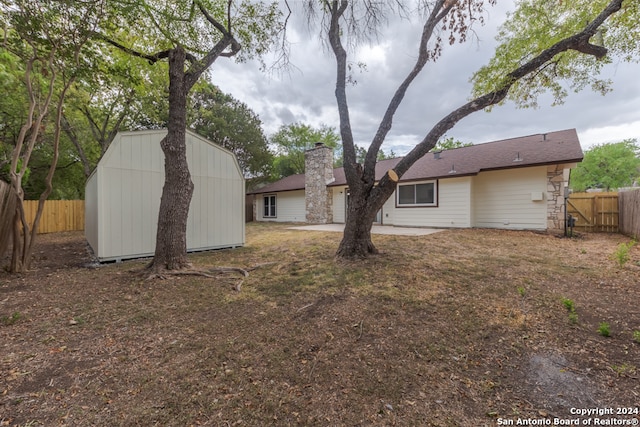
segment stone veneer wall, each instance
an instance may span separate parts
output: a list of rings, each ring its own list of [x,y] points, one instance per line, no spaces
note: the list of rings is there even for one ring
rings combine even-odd
[[[317,143],[316,147],[305,152],[305,192],[306,222],[314,224],[324,224],[333,222],[333,197],[327,185],[335,180],[333,173],[333,150],[323,144]]]
[[[569,173],[570,169],[564,167],[566,165],[552,165],[547,168],[547,229],[550,231],[560,231],[564,230],[564,225],[565,201],[564,197],[565,189],[568,185]]]

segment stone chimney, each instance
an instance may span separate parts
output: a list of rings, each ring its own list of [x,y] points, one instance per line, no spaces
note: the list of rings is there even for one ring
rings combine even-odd
[[[310,149],[305,152],[305,190],[306,222],[313,224],[325,224],[333,222],[332,201],[333,203],[332,193],[327,186],[335,180],[333,173],[333,150],[322,143],[316,143],[314,148]]]

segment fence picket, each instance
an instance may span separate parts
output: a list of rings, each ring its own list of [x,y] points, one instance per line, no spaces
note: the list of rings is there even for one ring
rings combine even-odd
[[[618,196],[618,192],[603,192],[601,193],[572,193],[569,198],[567,205],[567,213],[577,218],[575,225],[576,231],[591,232],[619,232],[619,219]]]
[[[640,239],[640,190],[633,190],[629,191],[624,191],[619,193],[620,228],[620,232],[633,238]]]
[[[65,231],[79,231],[84,230],[84,200],[46,200],[39,225],[38,233],[41,234]],[[25,200],[24,204],[25,215],[28,223],[32,228],[38,205],[38,200]]]

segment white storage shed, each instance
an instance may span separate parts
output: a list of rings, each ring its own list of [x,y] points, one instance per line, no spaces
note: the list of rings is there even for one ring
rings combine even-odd
[[[115,138],[86,183],[85,206],[85,236],[94,253],[100,261],[119,260],[150,256],[154,254],[159,209],[164,179],[164,156],[159,142],[166,136],[167,130],[120,132]],[[245,239],[244,202],[245,184],[242,172],[233,153],[187,130],[186,142],[188,163],[194,187],[194,191],[189,212],[187,231],[187,250],[192,251],[238,247],[244,245]]]

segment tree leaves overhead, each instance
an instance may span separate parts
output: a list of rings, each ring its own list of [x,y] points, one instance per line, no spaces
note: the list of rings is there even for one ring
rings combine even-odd
[[[241,62],[251,58],[260,60],[273,45],[273,41],[283,30],[283,24],[277,2],[259,2],[248,0],[230,2],[225,0],[179,0],[168,2],[157,0],[148,0],[132,2],[116,0],[113,3],[118,11],[118,17],[113,21],[105,24],[104,30],[114,40],[122,41],[124,36],[123,46],[139,52],[149,52],[151,46],[157,52],[169,49],[177,45],[183,46],[186,51],[195,54],[206,54],[223,36],[220,28],[212,24],[210,18],[229,30],[240,44],[242,49],[235,56],[236,60]],[[131,37],[131,29],[135,29],[136,37]]]
[[[51,57],[59,68],[63,69],[67,75],[77,75],[83,72],[88,72],[88,65],[83,55],[78,51],[77,46],[84,45],[92,32],[96,29],[106,13],[106,4],[104,0],[86,0],[82,2],[63,0],[43,2],[37,1],[7,0],[0,0],[0,6],[5,23],[4,46],[22,58],[33,56],[42,59]]]
[[[26,91],[22,81],[24,74],[24,67],[18,57],[0,47],[0,89],[7,95],[0,97],[0,169],[4,163],[10,163],[12,149],[16,143],[20,129],[26,116],[28,108]]]
[[[475,96],[497,90],[510,80],[508,73],[563,39],[579,32],[607,6],[608,0],[580,0],[568,1],[546,0],[521,0],[516,3],[516,10],[509,15],[506,21],[500,28],[496,38],[499,44],[494,57],[472,77]],[[579,91],[588,87],[597,92],[604,94],[611,90],[611,81],[599,77],[601,70],[615,57],[628,61],[637,61],[640,48],[640,31],[637,25],[640,19],[639,4],[638,0],[628,0],[623,3],[623,11],[612,16],[590,41],[593,45],[604,46],[608,51],[608,55],[600,59],[592,55],[585,55],[574,50],[561,53],[539,70],[521,79],[513,85],[506,99],[514,101],[519,107],[537,107],[539,96],[548,92],[553,96],[553,105],[562,103],[570,91]]]

